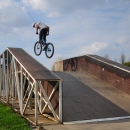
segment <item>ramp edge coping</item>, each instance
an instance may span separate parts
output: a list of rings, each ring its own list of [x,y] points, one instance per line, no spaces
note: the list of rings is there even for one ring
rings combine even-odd
[[[123,117],[119,117],[105,118],[97,119],[85,120],[77,121],[63,122],[63,124],[68,125],[75,124],[79,124],[90,123],[99,122],[112,121],[117,120],[130,119],[130,116],[121,116]]]
[[[129,73],[130,73],[130,71],[127,70],[117,66],[110,63],[104,61],[96,58],[89,55],[85,55],[87,56],[97,60],[104,63],[114,67],[120,69]]]

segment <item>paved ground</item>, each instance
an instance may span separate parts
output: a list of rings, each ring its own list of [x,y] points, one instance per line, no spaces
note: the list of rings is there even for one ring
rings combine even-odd
[[[130,119],[124,119],[126,120],[122,120],[107,122],[90,123],[85,124],[69,125],[55,124],[53,125],[54,124],[50,125],[44,125],[43,123],[42,128],[43,129],[40,129],[41,130],[130,130]],[[38,127],[33,127],[33,130],[40,130],[38,129],[40,128]]]

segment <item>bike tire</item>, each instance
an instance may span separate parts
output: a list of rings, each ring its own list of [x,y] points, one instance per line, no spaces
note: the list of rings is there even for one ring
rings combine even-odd
[[[64,71],[66,71],[68,67],[69,61],[69,59],[67,59],[63,61],[63,67]]]
[[[34,46],[34,53],[38,56],[41,54],[42,50],[42,45],[37,41]]]
[[[73,58],[73,62],[71,66],[71,70],[74,71],[78,68],[77,67],[78,63],[77,58]]]
[[[47,43],[47,46],[45,48],[45,54],[47,58],[51,58],[53,56],[54,52],[54,45],[51,43]]]

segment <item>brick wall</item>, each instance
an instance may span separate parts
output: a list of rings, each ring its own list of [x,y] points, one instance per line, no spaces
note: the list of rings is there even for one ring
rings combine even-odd
[[[88,57],[86,57],[86,71],[98,78],[119,89],[129,94],[130,94],[130,73],[127,72],[120,69],[116,67],[114,67],[110,65],[99,61],[94,59],[92,59]]]
[[[55,62],[54,66],[54,70],[57,71],[63,71],[63,61],[62,60],[60,61]]]
[[[77,72],[81,72],[83,73],[87,72],[96,77],[108,83],[109,84],[110,84],[118,89],[119,89],[127,93],[128,94],[130,94],[130,73],[125,71],[121,69],[120,70],[121,66],[120,64],[120,67],[117,67],[113,65],[111,65],[97,59],[95,59],[88,55],[89,56],[85,56],[77,57],[78,61],[78,65],[76,70]],[[68,67],[66,71],[71,71],[71,67],[69,64]],[[123,68],[123,65],[122,66]],[[62,67],[63,69],[63,66]]]

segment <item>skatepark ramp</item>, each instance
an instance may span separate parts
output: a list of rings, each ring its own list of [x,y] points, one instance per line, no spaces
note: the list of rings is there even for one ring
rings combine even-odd
[[[3,102],[7,103],[13,107],[14,108],[18,109],[21,115],[23,115],[28,118],[28,116],[30,112],[30,110],[34,109],[34,114],[30,113],[35,116],[34,121],[35,125],[39,124],[38,123],[38,119],[39,115],[50,115],[58,122],[62,122],[62,93],[61,89],[62,85],[62,80],[56,75],[52,72],[50,71],[37,61],[21,48],[12,48],[8,47],[0,56],[0,65],[1,63],[0,72],[0,100]]]
[[[15,109],[16,109],[27,119],[35,123],[35,125],[46,122],[45,116],[51,119],[64,124],[82,123],[100,121],[121,119],[130,118],[130,95],[123,93],[129,89],[129,77],[130,77],[128,68],[117,64],[110,61],[106,61],[100,57],[94,55],[90,55],[78,57],[73,57],[77,59],[77,66],[75,71],[71,72],[71,65],[69,65],[65,72],[64,69],[64,61],[59,61],[55,63],[55,71],[53,72],[50,71],[21,48],[12,48],[8,47],[0,56],[0,65],[1,63],[0,71],[0,100],[5,103],[11,105]],[[118,82],[118,87],[107,83],[102,81],[111,81],[114,77],[113,83]],[[116,89],[119,87],[121,89]],[[120,91],[121,90],[125,91],[124,92]],[[124,86],[127,85],[127,88]]]
[[[55,62],[55,74],[59,76],[62,80],[63,84],[62,93],[63,94],[62,101],[63,105],[62,114],[62,119],[64,124],[84,123],[91,122],[101,121],[116,120],[121,119],[130,118],[130,110],[129,112],[130,105],[129,100],[130,102],[130,95],[128,95],[130,92],[128,91],[130,86],[130,74],[129,72],[130,68],[117,63],[95,55],[85,55],[87,56],[74,57],[69,59],[73,59],[73,58],[77,59],[77,66],[75,71],[72,71],[70,62],[68,62],[67,69],[64,69],[65,62],[67,59]]]
[[[123,65],[108,59],[95,55],[83,55],[85,56],[74,57],[69,59],[77,59],[77,67],[75,72],[85,73],[89,73],[95,77],[102,80],[111,85],[130,95],[130,67]],[[71,69],[71,65],[68,65],[67,69],[65,70],[64,67],[65,66],[64,64],[67,59],[65,60],[57,61],[55,64],[55,71],[73,71]]]

